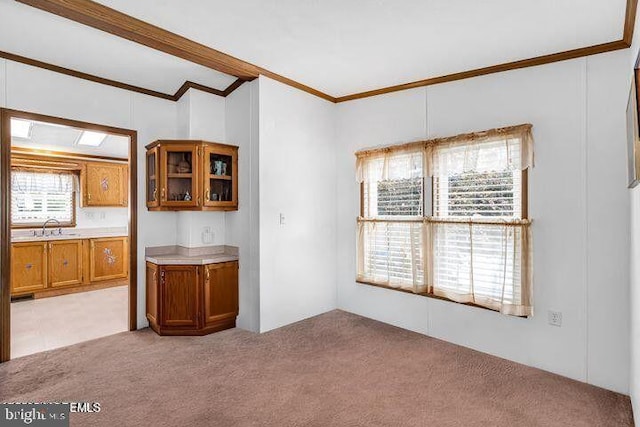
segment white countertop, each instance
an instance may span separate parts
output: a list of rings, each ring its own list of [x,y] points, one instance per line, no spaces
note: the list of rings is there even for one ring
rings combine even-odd
[[[38,235],[34,237],[32,229],[26,230],[13,230],[11,239],[12,243],[45,241],[68,240],[114,237],[124,237],[129,235],[126,227],[113,227],[109,228],[62,228],[62,235],[57,234],[41,236],[42,229],[36,229]],[[53,231],[57,233],[58,228],[54,227],[47,229],[47,233]]]
[[[191,256],[176,254],[169,254],[146,256],[146,261],[150,262],[157,265],[203,265],[228,262],[238,260],[238,256],[236,255],[225,253],[220,253],[218,254],[210,254]]]
[[[203,265],[221,263],[234,261],[238,261],[238,248],[233,246],[217,245],[219,246],[191,247],[185,247],[177,245],[170,246],[150,247],[145,248],[145,259],[149,262],[158,265]]]

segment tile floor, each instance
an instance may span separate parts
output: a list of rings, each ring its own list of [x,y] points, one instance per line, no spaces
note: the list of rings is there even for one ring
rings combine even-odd
[[[119,286],[105,289],[54,297],[16,302],[11,303],[11,359],[106,336],[128,330],[128,286]]]

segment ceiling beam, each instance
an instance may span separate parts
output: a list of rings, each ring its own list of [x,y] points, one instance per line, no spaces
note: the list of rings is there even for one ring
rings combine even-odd
[[[252,80],[259,75],[258,67],[211,48],[148,23],[93,1],[85,0],[17,0],[17,1],[109,33],[212,69],[247,80]]]
[[[335,103],[335,98],[310,87],[217,50],[133,17],[116,10],[90,0],[15,0],[22,3],[49,12],[120,37],[232,76],[249,81],[263,75]]]

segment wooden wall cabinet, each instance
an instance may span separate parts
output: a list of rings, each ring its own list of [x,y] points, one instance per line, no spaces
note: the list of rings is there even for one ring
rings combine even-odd
[[[129,255],[128,237],[110,237],[106,238],[42,241],[18,243],[12,243],[11,274],[11,296],[22,296],[30,294],[37,296],[50,296],[83,290],[92,285],[108,286],[120,284],[128,278]]]
[[[238,147],[224,144],[203,141],[183,140],[159,140],[147,145],[146,165],[147,169],[147,206],[149,210],[191,210],[222,211],[238,209]]]
[[[11,263],[11,295],[28,293],[46,289],[48,280],[47,273],[47,242],[27,242],[12,244]]]
[[[218,331],[235,327],[235,323],[238,312],[238,261],[206,265],[156,265],[147,261],[147,317],[153,330],[162,335],[203,335]]]
[[[86,162],[83,166],[81,173],[81,177],[83,196],[81,199],[83,207],[126,207],[128,204],[128,166],[116,163]]]

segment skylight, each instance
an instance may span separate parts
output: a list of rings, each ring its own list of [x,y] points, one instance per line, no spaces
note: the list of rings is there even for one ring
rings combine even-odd
[[[105,139],[107,135],[103,133],[97,132],[87,131],[83,131],[80,137],[77,142],[77,145],[91,146],[96,147],[100,146]]]
[[[15,119],[12,118],[10,124],[11,136],[16,138],[29,139],[31,130],[31,122],[23,120]]]

